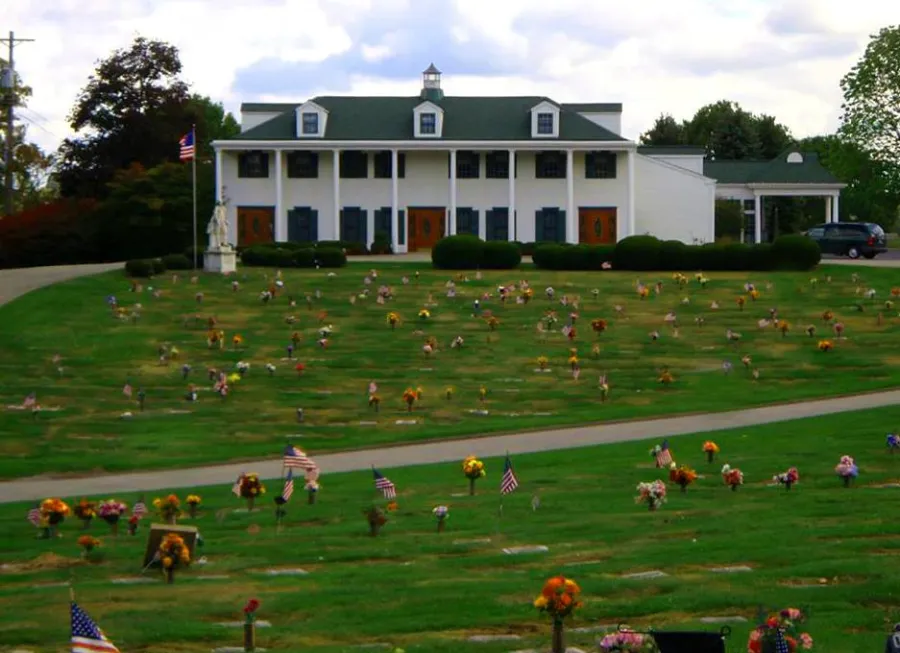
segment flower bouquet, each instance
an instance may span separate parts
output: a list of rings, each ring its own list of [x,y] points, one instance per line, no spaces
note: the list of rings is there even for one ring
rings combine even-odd
[[[716,443],[712,441],[704,441],[702,448],[703,452],[706,453],[707,461],[709,463],[713,463],[715,455],[719,453],[720,449]]]
[[[445,526],[445,522],[449,516],[449,507],[441,505],[435,507],[432,512],[435,517],[437,521],[437,532],[443,532]]]
[[[742,471],[727,464],[722,467],[721,473],[723,481],[726,485],[730,486],[732,491],[736,491],[739,485],[742,485],[744,481]]]
[[[187,495],[186,502],[189,507],[189,516],[192,518],[196,518],[197,512],[197,506],[199,506],[201,502],[201,497],[197,495]]]
[[[660,480],[656,480],[651,482],[645,482],[639,483],[637,487],[638,495],[636,498],[636,503],[647,503],[649,511],[654,511],[666,501],[667,490],[664,482]]]
[[[469,480],[469,492],[470,496],[475,496],[475,482],[486,475],[485,464],[474,456],[469,456],[462,462],[462,469],[464,474]]]
[[[132,536],[136,535],[140,519],[139,515],[132,514],[128,521],[128,534]]]
[[[388,522],[383,510],[374,505],[371,507],[362,511],[365,516],[369,525],[370,534],[373,538],[378,535],[382,526]]]
[[[238,480],[238,491],[240,497],[246,499],[248,512],[252,512],[256,498],[266,493],[265,487],[259,478],[258,474],[252,473],[244,473]]]
[[[87,559],[91,558],[93,553],[96,548],[100,547],[101,541],[98,539],[86,534],[79,537],[77,541],[78,546],[82,548],[82,558]]]
[[[396,326],[400,323],[400,317],[398,313],[394,312],[389,312],[387,315],[387,322],[391,328],[391,330],[395,330]]]
[[[83,530],[87,530],[89,527],[92,520],[96,515],[96,503],[82,498],[74,507],[73,511],[75,516],[83,522]]]
[[[596,319],[592,320],[591,325],[593,331],[599,335],[606,330],[608,325],[606,319]]]
[[[45,538],[49,538],[57,536],[57,528],[71,512],[69,506],[59,498],[49,498],[41,502],[40,511],[43,522],[46,524],[43,536]]]
[[[188,566],[191,560],[189,549],[182,537],[174,533],[169,533],[164,536],[159,547],[159,558],[168,584],[174,583],[174,573],[175,569]]]
[[[255,629],[256,613],[260,606],[260,600],[251,597],[243,609],[245,617],[244,630],[244,651],[255,651]]]
[[[886,442],[888,449],[891,454],[894,454],[897,449],[900,449],[900,435],[896,434],[888,434],[886,437]]]
[[[852,480],[858,476],[859,470],[853,458],[847,455],[841,457],[839,464],[835,468],[836,474],[842,478],[845,487],[849,487]]]
[[[773,477],[774,482],[785,485],[785,489],[789,491],[793,485],[799,481],[799,473],[796,467],[791,467],[785,472],[778,474]]]
[[[417,399],[417,395],[416,391],[411,388],[407,388],[404,392],[402,396],[404,402],[406,403],[408,412],[412,412],[413,405]]]
[[[534,600],[533,604],[539,611],[548,613],[553,618],[553,630],[552,653],[564,653],[565,649],[563,633],[563,620],[582,605],[579,599],[581,590],[575,581],[562,576],[558,576],[547,580],[539,596]]]
[[[674,461],[670,465],[669,479],[673,482],[680,486],[682,492],[686,492],[688,486],[694,482],[698,477],[697,472],[688,466],[684,465],[678,466]]]
[[[658,653],[659,649],[657,644],[651,634],[637,633],[627,629],[623,629],[616,632],[605,635],[599,642],[599,647],[601,651],[611,653]]]
[[[180,500],[175,494],[171,494],[163,498],[154,498],[153,504],[160,516],[167,524],[175,524],[177,518],[180,514]]]
[[[793,608],[786,608],[777,613],[766,618],[764,622],[751,631],[748,641],[747,649],[749,653],[781,653],[785,650],[789,653],[794,653],[800,649],[808,650],[813,648],[813,639],[808,633],[799,631],[798,625],[805,621],[805,617],[799,609]]]
[[[111,531],[114,536],[118,534],[118,523],[121,517],[127,510],[127,505],[121,502],[112,499],[103,501],[99,504],[98,515],[111,526]]]

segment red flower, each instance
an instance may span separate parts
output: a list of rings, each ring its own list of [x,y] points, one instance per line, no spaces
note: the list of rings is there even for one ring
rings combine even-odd
[[[294,367],[297,372],[302,374],[305,369],[305,364],[301,363],[296,363],[298,364]]]
[[[251,614],[255,613],[258,608],[260,607],[260,603],[258,599],[253,598],[248,600],[248,602],[242,611],[246,614]]]

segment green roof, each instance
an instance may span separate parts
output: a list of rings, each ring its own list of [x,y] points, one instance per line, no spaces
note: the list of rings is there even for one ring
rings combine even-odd
[[[561,106],[565,109],[578,112],[595,113],[622,113],[622,103],[563,103]]]
[[[820,164],[815,153],[801,152],[802,162],[788,162],[788,158],[798,152],[788,152],[770,161],[752,160],[708,160],[704,162],[704,175],[714,179],[721,184],[841,184],[839,180]]]
[[[706,151],[704,147],[688,146],[638,146],[637,153],[653,156],[651,155],[705,155]]]
[[[242,103],[240,108],[241,113],[254,112],[262,112],[266,113],[275,112],[280,112],[288,110],[299,105],[295,103]]]
[[[543,97],[450,97],[442,98],[438,104],[444,113],[442,138],[433,140],[456,141],[515,141],[532,140],[530,110],[541,102],[553,100]],[[414,108],[424,101],[419,97],[373,97],[321,96],[310,100],[329,112],[324,140],[414,140]],[[273,112],[280,111],[279,115],[229,140],[297,140],[294,109],[301,104],[244,104],[241,111]],[[561,105],[558,140],[585,141],[627,141],[623,137],[581,116],[567,105]]]

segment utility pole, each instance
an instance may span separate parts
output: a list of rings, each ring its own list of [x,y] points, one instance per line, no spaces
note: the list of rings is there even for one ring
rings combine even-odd
[[[4,192],[5,196],[4,213],[7,217],[13,214],[13,188],[14,124],[15,108],[17,100],[16,85],[16,76],[14,62],[14,50],[17,43],[34,42],[34,39],[16,38],[14,32],[10,30],[8,39],[0,39],[0,43],[6,43],[8,47],[8,62],[0,77],[0,84],[5,96],[4,100],[7,104],[5,149],[4,160]]]

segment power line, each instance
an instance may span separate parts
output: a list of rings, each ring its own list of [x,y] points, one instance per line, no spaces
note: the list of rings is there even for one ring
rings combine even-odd
[[[4,170],[5,216],[13,215],[13,192],[14,180],[13,175],[14,129],[15,106],[17,101],[16,88],[16,77],[14,61],[14,52],[16,44],[35,41],[34,39],[16,38],[15,33],[10,30],[8,38],[0,39],[0,43],[8,44],[8,56],[7,65],[0,76],[0,85],[6,92],[7,113],[6,128],[6,146]]]

